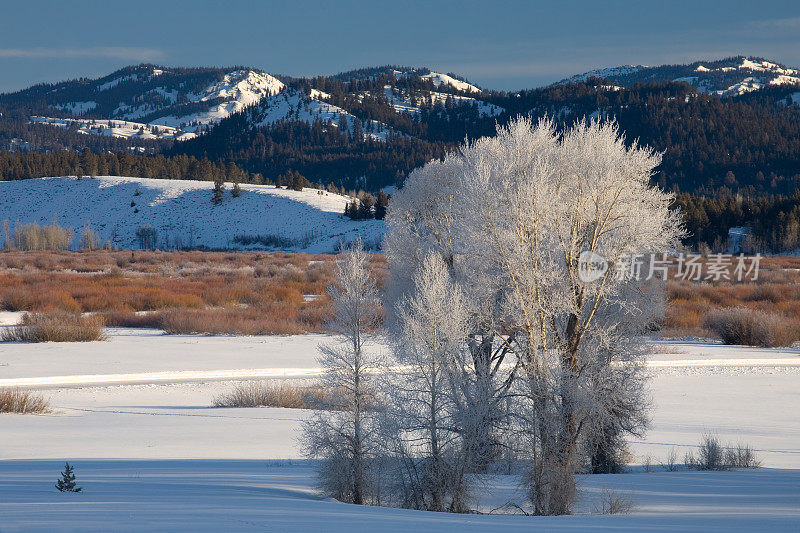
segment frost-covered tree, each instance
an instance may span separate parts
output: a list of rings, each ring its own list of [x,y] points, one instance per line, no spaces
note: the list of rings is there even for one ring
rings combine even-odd
[[[509,344],[498,343],[491,324],[494,318],[490,308],[496,305],[487,285],[473,283],[473,259],[465,253],[464,228],[458,221],[462,218],[460,202],[460,164],[457,157],[450,155],[442,162],[434,161],[412,173],[406,181],[405,186],[392,197],[391,209],[386,219],[391,229],[384,242],[392,282],[389,289],[389,311],[401,308],[395,303],[412,296],[416,289],[414,277],[428,257],[434,254],[445,265],[450,281],[458,287],[467,315],[467,332],[460,340],[469,356],[464,366],[466,372],[465,379],[471,383],[471,393],[462,398],[472,415],[472,423],[484,428],[473,440],[475,446],[471,468],[481,470],[500,452],[502,443],[499,434],[508,422],[505,397],[513,380],[514,369],[505,364],[509,359]],[[392,328],[394,334],[402,333],[402,329]],[[389,313],[390,325],[394,320],[394,313]]]
[[[500,359],[495,366],[511,366],[515,402],[512,413],[531,462],[530,497],[538,514],[568,514],[575,494],[574,473],[588,455],[618,444],[623,433],[640,430],[645,420],[641,353],[636,340],[660,310],[661,292],[632,274],[638,255],[665,251],[682,234],[678,214],[668,210],[672,197],[650,186],[651,175],[660,158],[649,149],[624,144],[614,123],[580,123],[560,135],[551,122],[520,119],[499,130],[497,136],[470,142],[441,162],[433,162],[411,176],[394,200],[402,205],[404,196],[419,200],[417,210],[391,207],[389,220],[394,227],[386,246],[395,271],[403,273],[431,249],[440,255],[464,291],[472,291],[474,346],[484,346],[484,353],[514,353],[515,364]],[[595,254],[609,267],[594,279],[583,282],[581,254]],[[395,290],[406,293],[417,289],[407,282]]]
[[[327,329],[338,336],[337,342],[321,346],[319,362],[324,369],[323,384],[332,395],[333,411],[317,414],[304,425],[302,443],[307,455],[322,459],[318,478],[323,492],[345,502],[359,504],[376,503],[379,496],[375,463],[380,440],[377,432],[376,407],[377,394],[375,384],[376,372],[382,365],[374,350],[368,351],[369,336],[378,327],[380,304],[376,286],[369,269],[369,256],[359,243],[336,260],[336,282],[328,289],[333,302],[332,316]]]
[[[475,437],[485,428],[477,427],[468,406],[467,396],[473,393],[470,381],[464,371],[467,354],[464,340],[468,332],[469,313],[459,289],[451,280],[446,266],[438,255],[430,254],[423,261],[414,277],[415,291],[398,303],[396,333],[394,337],[394,350],[400,370],[392,375],[387,396],[392,399],[389,413],[398,443],[396,450],[403,464],[401,471],[401,505],[428,510],[463,512],[467,510],[466,501],[468,485],[466,475],[475,457],[474,450]]]

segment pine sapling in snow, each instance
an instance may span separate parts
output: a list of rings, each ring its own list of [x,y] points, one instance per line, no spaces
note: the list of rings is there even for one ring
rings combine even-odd
[[[75,480],[76,478],[73,472],[73,467],[66,461],[64,470],[61,474],[62,477],[57,482],[55,486],[60,492],[81,492],[82,488],[76,486]]]

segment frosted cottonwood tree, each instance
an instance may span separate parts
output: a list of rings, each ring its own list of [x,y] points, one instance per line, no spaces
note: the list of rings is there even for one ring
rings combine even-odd
[[[462,512],[466,511],[467,482],[466,475],[474,454],[475,438],[483,428],[477,427],[465,401],[472,390],[464,372],[466,348],[464,342],[467,332],[469,315],[459,288],[452,283],[445,264],[438,255],[428,254],[413,277],[415,292],[398,302],[395,353],[400,370],[391,376],[388,393],[393,400],[388,409],[396,430],[399,444],[396,449],[402,463],[402,505],[426,510]]]
[[[305,424],[301,441],[308,456],[321,458],[319,479],[322,490],[327,494],[345,502],[357,504],[377,503],[378,492],[375,480],[374,461],[379,445],[375,415],[375,371],[381,366],[377,356],[365,350],[369,335],[378,327],[380,303],[376,287],[368,266],[370,257],[359,243],[336,260],[336,282],[328,290],[333,302],[332,317],[328,324],[329,331],[340,336],[338,342],[321,346],[319,362],[324,369],[323,384],[332,394],[334,411],[318,413]]]
[[[574,473],[589,450],[586,442],[604,443],[606,437],[640,429],[644,421],[644,395],[637,338],[659,313],[660,292],[619,267],[638,254],[660,253],[676,242],[682,231],[678,213],[669,211],[671,196],[650,186],[651,173],[661,159],[649,149],[624,144],[614,123],[579,123],[560,136],[551,122],[519,119],[498,130],[498,136],[470,142],[442,163],[431,163],[418,173],[420,177],[441,174],[438,179],[450,183],[450,199],[443,212],[426,215],[425,220],[447,220],[454,266],[462,263],[460,286],[482,288],[481,325],[490,330],[492,350],[498,345],[513,352],[517,364],[514,396],[524,399],[513,407],[520,431],[527,441],[530,463],[530,497],[537,514],[568,514],[575,495]],[[406,231],[404,236],[389,239],[390,262],[396,249],[408,248],[395,256],[405,259],[430,245],[432,233]],[[589,283],[581,280],[581,253],[593,253],[611,266]],[[410,178],[405,188],[425,186]],[[401,219],[397,227],[418,227]],[[442,209],[441,202],[433,202],[431,209]],[[407,245],[418,238],[424,245]],[[396,215],[391,205],[389,222]]]
[[[396,323],[398,304],[406,297],[413,297],[417,288],[414,278],[431,255],[436,256],[446,268],[446,274],[458,288],[467,322],[467,333],[461,337],[462,349],[460,354],[468,356],[463,365],[464,411],[471,413],[469,421],[464,427],[482,427],[481,431],[471,436],[471,443],[474,447],[470,468],[477,471],[483,470],[500,452],[500,430],[507,422],[505,411],[505,396],[512,382],[513,370],[502,365],[509,353],[509,345],[497,344],[492,328],[487,326],[486,321],[492,321],[493,314],[487,309],[493,305],[492,294],[487,292],[487,286],[472,284],[469,271],[472,267],[470,259],[464,252],[463,228],[459,224],[461,207],[456,199],[461,178],[460,163],[456,157],[448,156],[443,162],[433,161],[411,173],[402,189],[393,195],[387,221],[391,231],[387,234],[384,245],[392,280],[389,289],[388,321],[391,329],[402,340],[402,329],[392,327]]]

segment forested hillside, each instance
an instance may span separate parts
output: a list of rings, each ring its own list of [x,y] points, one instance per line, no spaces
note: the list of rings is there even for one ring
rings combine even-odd
[[[553,118],[560,128],[584,119],[615,119],[627,141],[649,146],[664,155],[652,182],[678,194],[689,219],[691,245],[720,241],[730,225],[750,225],[764,246],[779,251],[796,245],[790,229],[796,188],[800,182],[800,81],[797,70],[756,58],[739,58],[657,67],[621,67],[590,72],[547,87],[510,92],[484,90],[453,74],[442,74],[423,68],[383,66],[312,78],[275,77],[250,69],[172,69],[150,65],[130,67],[103,78],[44,85],[0,97],[0,147],[19,152],[51,153],[43,159],[18,155],[0,160],[0,177],[11,179],[44,175],[91,173],[81,161],[92,159],[83,150],[120,160],[122,150],[157,156],[161,159],[125,166],[126,174],[147,177],[170,177],[171,167],[163,161],[182,161],[179,177],[233,181],[227,174],[252,183],[287,182],[287,176],[301,175],[310,182],[372,192],[388,186],[400,186],[412,170],[454,149],[461,141],[488,135],[517,115]],[[117,166],[111,159],[97,168],[102,173],[115,174]],[[31,115],[48,113],[61,127],[49,125]],[[142,121],[124,127],[105,118]],[[158,125],[174,122],[169,131]]]

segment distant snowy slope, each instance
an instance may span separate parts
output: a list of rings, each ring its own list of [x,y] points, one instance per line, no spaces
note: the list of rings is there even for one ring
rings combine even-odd
[[[68,129],[74,127],[77,132],[89,135],[99,135],[123,138],[182,140],[193,138],[197,135],[192,132],[185,132],[176,128],[168,126],[141,123],[122,120],[113,120],[70,118],[58,118],[35,116],[30,116],[30,122],[34,124],[46,124]]]
[[[168,248],[180,246],[247,249],[251,248],[270,249],[262,245],[244,245],[235,241],[236,236],[259,236],[268,238],[267,242],[276,242],[280,250],[319,253],[335,251],[341,242],[354,242],[359,236],[369,245],[376,244],[384,234],[384,222],[375,220],[351,221],[342,214],[348,197],[307,188],[301,192],[260,185],[241,185],[241,196],[235,198],[226,190],[221,205],[211,203],[213,182],[116,177],[79,178],[73,177],[55,177],[5,182],[0,182],[0,214],[11,222],[48,224],[55,219],[60,225],[72,227],[78,240],[82,228],[88,223],[99,235],[102,240],[120,248],[138,248],[137,229],[143,226],[151,226],[157,230],[159,246]]]
[[[150,122],[153,124],[177,127],[181,125],[194,125],[198,126],[212,124],[260,101],[264,98],[278,93],[284,89],[284,84],[270,75],[250,70],[238,70],[225,75],[222,81],[212,84],[200,92],[187,94],[188,101],[194,103],[201,103],[220,102],[212,105],[206,110],[184,115],[178,113],[156,118]],[[119,115],[128,118],[134,118],[145,111],[139,110],[134,110]]]
[[[239,67],[232,69],[210,68],[171,68],[152,65],[138,65],[124,68],[102,78],[71,80],[52,85],[37,85],[16,93],[0,94],[0,106],[45,119],[39,123],[59,124],[50,119],[116,120],[169,127],[183,131],[194,133],[283,90],[284,83],[272,76],[259,70]],[[100,131],[96,128],[87,128],[83,133],[109,135],[108,131]],[[173,138],[177,136],[156,135],[155,138]],[[132,137],[123,133],[116,137]]]
[[[457,95],[433,91],[429,92],[423,96],[412,98],[388,85],[384,87],[384,94],[395,110],[400,113],[420,114],[420,107],[432,107],[437,104],[445,105],[449,101],[455,106],[465,105],[476,106],[479,114],[483,116],[496,116],[500,114],[505,110],[502,107],[467,96]]]
[[[582,82],[591,77],[604,78],[613,78],[628,75],[639,71],[648,67],[641,65],[625,65],[615,67],[596,69],[580,74],[574,75],[558,82],[558,84]]]
[[[334,127],[340,128],[344,127],[351,134],[354,130],[356,120],[361,123],[364,137],[385,141],[388,134],[392,132],[391,127],[375,120],[363,121],[340,107],[326,102],[327,94],[321,91],[313,90],[310,96],[301,90],[288,89],[278,94],[262,100],[259,105],[250,110],[250,121],[256,126],[270,125],[280,121],[301,121],[311,123],[317,120],[328,122]]]
[[[473,85],[455,78],[449,75],[435,72],[431,72],[420,77],[424,79],[429,79],[438,87],[442,85],[448,85],[460,91],[475,93],[481,92],[481,89]]]
[[[792,68],[760,58],[737,56],[732,58],[710,61],[700,61],[685,65],[637,66],[630,65],[594,70],[561,80],[558,84],[580,82],[592,77],[608,79],[620,85],[631,86],[637,83],[643,83],[677,81],[689,83],[697,88],[698,92],[715,94],[721,96],[735,96],[758,90],[768,86],[783,85],[800,85],[800,70]]]

